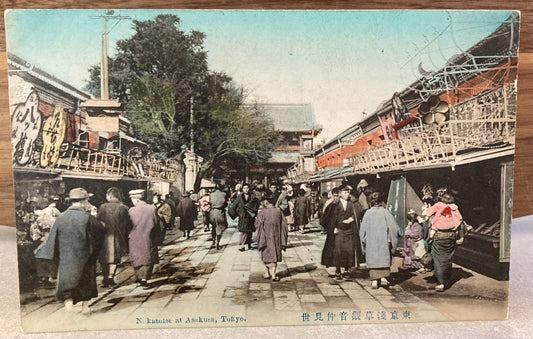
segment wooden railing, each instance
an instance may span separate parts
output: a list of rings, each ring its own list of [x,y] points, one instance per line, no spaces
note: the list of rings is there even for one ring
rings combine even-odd
[[[439,126],[435,125],[429,126],[422,130],[416,131],[404,136],[399,140],[382,145],[350,158],[350,162],[356,173],[374,173],[395,170],[418,168],[452,162],[458,154],[462,154],[482,149],[499,148],[514,145],[516,116],[516,91],[513,85],[508,85],[487,92],[450,107],[450,120]]]
[[[78,172],[132,177],[143,178],[151,178],[171,180],[176,180],[179,174],[177,169],[171,168],[160,162],[152,161],[135,161],[125,158],[120,155],[90,149],[74,145],[70,145],[67,149],[62,152],[54,168]]]

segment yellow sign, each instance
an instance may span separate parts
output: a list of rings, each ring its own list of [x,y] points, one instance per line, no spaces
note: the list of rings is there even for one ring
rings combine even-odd
[[[41,152],[40,163],[42,167],[52,167],[58,162],[61,145],[65,136],[65,123],[63,110],[61,105],[59,103],[55,108],[53,113],[45,122],[43,128],[42,135],[43,147]]]

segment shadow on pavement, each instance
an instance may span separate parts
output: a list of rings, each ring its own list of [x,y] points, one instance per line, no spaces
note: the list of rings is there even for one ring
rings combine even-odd
[[[417,276],[416,274],[409,270],[401,270],[399,271],[391,274],[390,281],[392,286],[393,285],[400,284],[412,278],[413,277]]]
[[[459,281],[463,279],[467,279],[473,277],[473,274],[464,270],[461,268],[452,268],[451,278],[449,283],[448,288],[450,287]]]
[[[304,246],[305,247],[313,245],[313,242],[309,241],[308,242],[306,241],[307,242],[293,243],[289,243],[287,246],[287,248],[293,248],[300,247]]]
[[[281,278],[286,278],[290,276],[295,275],[299,273],[311,272],[317,269],[317,265],[315,263],[311,263],[309,264],[305,264],[305,265],[288,268],[287,270],[277,272],[277,275]]]

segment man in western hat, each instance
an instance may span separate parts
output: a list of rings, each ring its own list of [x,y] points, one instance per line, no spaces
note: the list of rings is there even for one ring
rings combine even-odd
[[[59,258],[58,267],[58,274],[56,296],[58,300],[64,302],[66,311],[73,311],[73,306],[77,302],[82,301],[82,313],[90,314],[89,302],[91,298],[98,296],[96,281],[96,263],[105,235],[105,230],[101,223],[93,216],[87,212],[85,207],[91,194],[82,188],[73,188],[69,193],[70,207],[58,217],[53,226],[47,241],[36,253],[37,258],[53,260],[56,252]]]

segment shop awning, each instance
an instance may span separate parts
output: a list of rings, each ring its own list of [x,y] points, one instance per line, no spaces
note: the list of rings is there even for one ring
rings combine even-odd
[[[312,176],[309,180],[311,182],[318,182],[327,180],[331,180],[341,178],[355,174],[352,166],[348,166],[350,167],[343,167],[330,169],[319,172]]]

